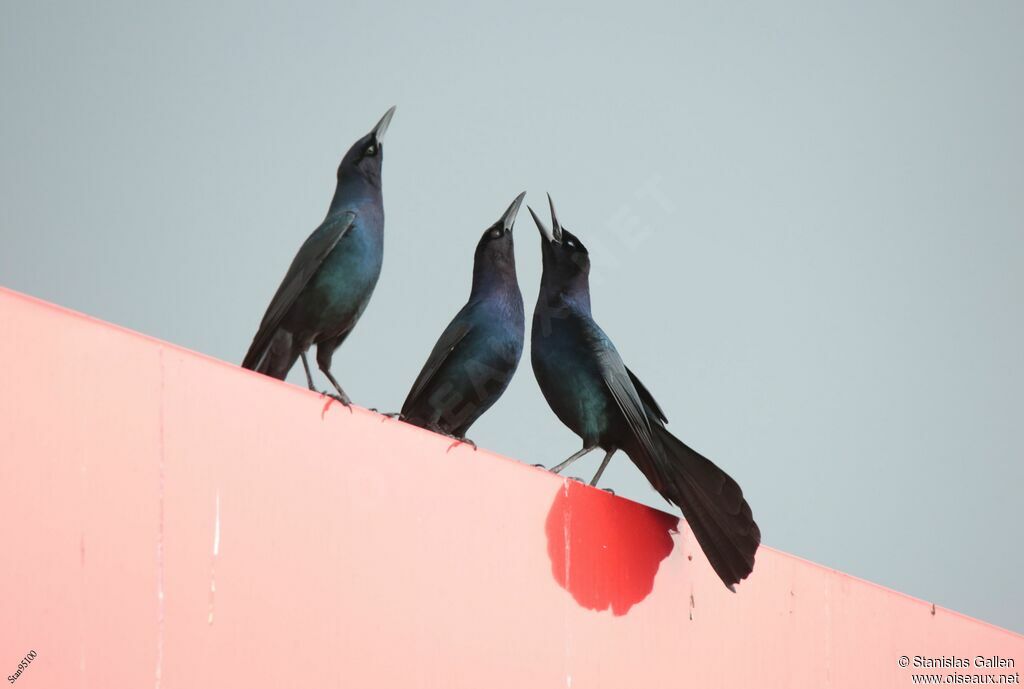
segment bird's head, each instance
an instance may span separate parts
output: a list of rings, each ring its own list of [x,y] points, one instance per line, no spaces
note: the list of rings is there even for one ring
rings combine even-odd
[[[542,256],[544,276],[548,279],[553,279],[559,282],[573,282],[587,279],[590,271],[590,261],[587,249],[578,238],[561,225],[549,193],[548,197],[551,216],[552,229],[548,230],[535,212],[530,208],[530,212],[542,238]]]
[[[344,177],[354,174],[361,176],[376,186],[380,186],[382,164],[383,158],[383,141],[385,133],[395,112],[394,105],[383,116],[374,128],[367,134],[355,142],[343,158],[338,168],[337,174],[339,181]]]
[[[474,261],[474,282],[478,279],[485,279],[485,274],[503,274],[510,271],[514,276],[515,268],[513,234],[513,228],[516,217],[526,193],[525,191],[516,197],[500,218],[483,233],[476,247]]]

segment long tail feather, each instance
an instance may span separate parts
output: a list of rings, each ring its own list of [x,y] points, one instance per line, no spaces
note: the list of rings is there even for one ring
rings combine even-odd
[[[659,475],[652,482],[667,500],[679,506],[710,563],[727,587],[734,591],[734,585],[749,575],[753,568],[755,553],[760,544],[761,534],[739,485],[715,464],[682,442],[660,425],[655,425],[652,430],[662,450],[661,457],[654,457],[654,467]]]

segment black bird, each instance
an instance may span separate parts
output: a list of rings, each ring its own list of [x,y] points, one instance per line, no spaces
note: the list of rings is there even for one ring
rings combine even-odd
[[[524,306],[516,275],[512,232],[515,219],[524,196],[524,191],[512,203],[499,220],[486,230],[476,246],[471,293],[468,301],[443,332],[407,396],[399,416],[407,422],[462,440],[472,424],[498,400],[511,380],[521,357],[524,338]]]
[[[532,326],[532,365],[542,392],[557,417],[583,440],[583,448],[551,470],[557,473],[598,446],[607,452],[591,484],[595,486],[616,450],[623,450],[664,498],[679,506],[716,573],[731,590],[752,571],[755,553],[760,543],[760,531],[738,484],[712,462],[680,441],[665,428],[666,416],[648,390],[624,364],[610,339],[592,318],[589,285],[590,256],[580,240],[560,224],[549,196],[553,229],[550,233],[533,211],[529,209],[542,236],[543,275]]]
[[[246,368],[283,380],[298,358],[302,359],[309,388],[316,391],[305,353],[311,345],[317,345],[317,363],[338,393],[333,396],[347,406],[351,401],[330,371],[333,353],[347,337],[368,304],[379,276],[382,264],[384,219],[381,180],[384,135],[395,111],[393,106],[384,115],[372,131],[354,143],[338,166],[336,190],[325,219],[300,248],[270,304],[242,364]]]

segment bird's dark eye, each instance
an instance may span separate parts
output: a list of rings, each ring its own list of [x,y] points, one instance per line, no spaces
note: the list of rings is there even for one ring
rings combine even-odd
[[[375,155],[377,150],[375,145],[371,144],[372,145],[368,146],[365,152],[367,156],[373,156]]]

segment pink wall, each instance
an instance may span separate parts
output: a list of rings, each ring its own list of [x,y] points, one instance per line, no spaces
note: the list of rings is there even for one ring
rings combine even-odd
[[[351,687],[533,689],[553,687],[791,687],[911,687],[911,671],[897,666],[900,655],[1014,658],[1016,670],[936,670],[940,672],[1019,672],[1024,659],[1023,637],[764,547],[751,577],[732,595],[720,584],[687,530],[674,534],[675,518],[496,455],[472,449],[358,408],[351,413],[311,392],[0,289],[0,548],[0,677],[7,678],[30,649],[38,653],[15,686],[50,688]]]

